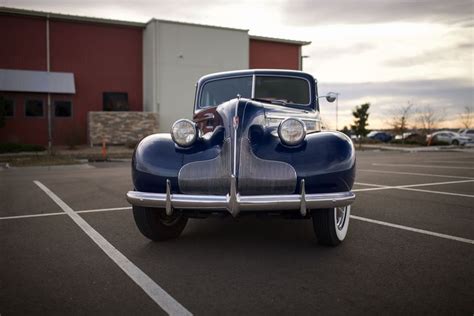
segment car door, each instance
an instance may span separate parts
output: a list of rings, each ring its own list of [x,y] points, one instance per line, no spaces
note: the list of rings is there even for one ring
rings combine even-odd
[[[438,141],[444,142],[448,142],[448,143],[450,142],[450,138],[448,134],[446,133],[439,133],[437,136]]]

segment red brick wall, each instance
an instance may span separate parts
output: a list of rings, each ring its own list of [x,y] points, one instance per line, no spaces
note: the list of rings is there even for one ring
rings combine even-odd
[[[249,65],[251,69],[254,68],[279,69],[288,69],[299,70],[300,55],[299,54],[300,46],[294,44],[274,42],[254,39],[250,39]]]
[[[75,137],[81,143],[86,143],[87,127],[87,112],[102,110],[102,92],[127,92],[131,111],[142,111],[142,28],[71,21],[50,20],[50,51],[51,71],[60,72],[73,72],[75,81],[76,95],[52,95],[52,100],[72,100],[73,117],[67,118],[53,118],[53,144],[58,145],[65,144],[70,137]],[[0,51],[0,68],[13,69],[46,70],[46,22],[45,18],[0,16],[0,38],[4,39],[3,45],[12,49]],[[6,125],[0,133],[0,141],[14,140],[25,143],[47,144],[47,115],[43,118],[24,118],[24,99],[26,94],[12,93],[8,96],[14,96],[16,108],[16,117],[7,119]],[[47,94],[42,95],[46,103]]]

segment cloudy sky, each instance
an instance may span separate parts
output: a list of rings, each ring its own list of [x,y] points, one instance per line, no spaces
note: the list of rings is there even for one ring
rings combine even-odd
[[[330,1],[314,0],[242,0],[238,1],[178,0],[0,0],[0,5],[4,6],[135,21],[147,21],[152,17],[164,19],[249,29],[249,34],[312,41],[311,45],[304,47],[303,54],[311,57],[304,59],[304,70],[314,75],[320,83],[320,92],[334,91],[340,93],[339,106],[339,128],[351,122],[351,111],[356,105],[366,102],[371,102],[370,128],[385,128],[394,110],[410,102],[421,111],[427,105],[445,114],[444,127],[457,127],[459,115],[466,106],[474,106],[474,0],[334,0]],[[335,104],[322,103],[322,116],[334,129],[335,113]]]

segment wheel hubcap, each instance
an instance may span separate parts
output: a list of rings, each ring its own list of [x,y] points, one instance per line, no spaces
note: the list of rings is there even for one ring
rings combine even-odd
[[[342,230],[346,221],[348,207],[346,206],[344,207],[337,207],[335,208],[336,226],[338,230]]]

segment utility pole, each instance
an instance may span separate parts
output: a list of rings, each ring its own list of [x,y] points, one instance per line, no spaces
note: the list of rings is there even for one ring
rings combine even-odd
[[[341,93],[335,93],[336,95],[336,131],[338,131],[338,106],[339,94]]]
[[[52,152],[52,113],[51,98],[51,94],[52,93],[48,92],[47,97],[47,107],[48,129],[48,151],[50,155]],[[49,76],[50,68],[50,34],[49,13],[46,18],[46,56],[47,70]]]

